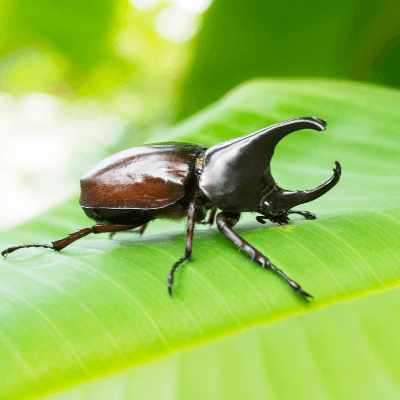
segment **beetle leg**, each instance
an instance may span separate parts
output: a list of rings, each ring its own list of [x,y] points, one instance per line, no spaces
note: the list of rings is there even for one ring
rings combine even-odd
[[[168,276],[168,291],[170,296],[172,296],[172,285],[174,281],[174,274],[176,269],[186,260],[190,260],[191,256],[192,244],[194,231],[195,219],[196,206],[193,202],[189,205],[188,216],[187,235],[186,240],[186,244],[185,255],[174,264]]]
[[[301,215],[305,218],[309,220],[313,220],[317,218],[316,217],[315,214],[311,213],[307,211],[300,211],[292,210],[288,210],[287,213],[290,214],[297,214]]]
[[[258,222],[262,224],[266,224],[266,221],[264,221],[268,219],[268,217],[262,216],[261,216],[256,216],[257,223]]]
[[[206,225],[209,224],[211,226],[212,226],[215,220],[216,210],[217,212],[217,208],[215,205],[211,210],[209,217],[207,221],[202,221],[198,223]]]
[[[148,225],[148,222],[144,223],[139,229],[131,229],[125,231],[127,232],[134,233],[138,233],[141,237],[142,236],[145,230]],[[113,239],[111,238],[118,232],[114,231],[116,232],[111,232],[109,236],[109,239]]]
[[[27,244],[16,246],[10,247],[2,252],[1,255],[5,256],[10,253],[22,248],[35,247],[41,247],[50,248],[56,251],[59,251],[66,247],[75,241],[80,239],[86,236],[91,233],[95,233],[96,234],[100,233],[113,232],[123,231],[136,228],[148,222],[148,218],[139,218],[136,224],[126,225],[104,224],[98,224],[91,227],[85,228],[67,236],[66,238],[52,242],[52,245],[46,244]]]
[[[312,296],[304,291],[300,286],[300,285],[293,281],[282,271],[276,267],[260,252],[237,234],[232,229],[239,219],[241,213],[232,213],[222,212],[217,215],[216,221],[218,229],[230,240],[239,247],[239,251],[244,250],[252,257],[251,261],[256,261],[260,264],[262,268],[270,268],[284,278],[286,281],[294,290],[305,298]]]

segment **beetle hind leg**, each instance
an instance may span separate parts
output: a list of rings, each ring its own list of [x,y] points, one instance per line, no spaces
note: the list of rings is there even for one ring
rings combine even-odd
[[[138,229],[131,229],[125,230],[125,232],[134,233],[138,233],[140,237],[141,236],[142,236],[144,232],[148,225],[148,222],[144,224]],[[115,232],[111,232],[109,236],[109,239],[112,239],[113,237],[117,232],[118,231],[113,231]],[[120,232],[119,230],[118,232]]]
[[[17,246],[13,246],[8,248],[1,253],[2,256],[5,256],[21,248],[38,247],[50,248],[58,252],[72,243],[92,233],[96,234],[100,233],[115,232],[123,231],[136,228],[140,226],[149,221],[148,219],[140,218],[136,224],[127,225],[105,224],[100,224],[94,225],[90,227],[79,230],[79,231],[69,235],[66,238],[52,242],[52,244],[26,244]]]
[[[222,212],[217,215],[216,221],[218,229],[231,241],[239,247],[239,251],[244,250],[251,256],[251,261],[255,261],[259,263],[262,268],[270,268],[286,280],[287,283],[299,294],[304,298],[313,297],[303,290],[300,285],[289,278],[286,274],[271,263],[265,256],[236,233],[234,232],[232,228],[238,221],[240,217],[240,213],[228,213]]]

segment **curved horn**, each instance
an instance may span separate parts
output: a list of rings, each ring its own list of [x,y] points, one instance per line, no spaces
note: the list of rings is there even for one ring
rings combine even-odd
[[[302,129],[311,129],[319,131],[324,131],[328,123],[320,118],[312,117],[301,117],[278,123],[250,134],[220,143],[208,149],[205,153],[205,163],[213,162],[213,158],[223,156],[225,159],[234,158],[236,161],[238,157],[245,159],[243,161],[248,163],[252,169],[260,169],[262,175],[270,163],[275,148],[279,141],[289,134]]]
[[[335,162],[336,167],[333,169],[334,173],[329,180],[328,180],[323,184],[311,190],[305,191],[288,191],[281,189],[277,196],[279,199],[279,203],[283,208],[288,210],[295,206],[309,202],[314,200],[318,198],[327,192],[335,186],[338,182],[340,178],[341,174],[341,167],[338,161]]]

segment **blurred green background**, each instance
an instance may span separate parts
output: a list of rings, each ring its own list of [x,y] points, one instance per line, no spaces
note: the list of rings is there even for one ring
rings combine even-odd
[[[277,2],[256,0],[246,2],[235,0],[68,0],[3,0],[0,15],[0,183],[7,190],[0,199],[0,208],[9,211],[0,217],[0,230],[23,221],[76,192],[79,177],[103,156],[138,143],[212,103],[243,81],[258,77],[322,77],[359,80],[394,87],[399,86],[400,37],[399,0],[381,0],[318,2],[314,0]]]
[[[247,2],[232,0],[181,0],[166,1],[158,0],[79,0],[53,2],[46,0],[3,0],[0,17],[0,90],[15,95],[34,91],[47,93],[73,102],[89,96],[105,102],[109,111],[146,125],[157,119],[172,123],[176,117],[182,118],[206,106],[243,81],[256,77],[324,77],[361,80],[391,86],[399,86],[400,37],[399,0],[380,0],[321,2],[315,0],[278,2],[255,0]]]
[[[359,80],[394,87],[399,87],[400,35],[399,0],[341,0],[334,2],[318,2],[314,0],[278,2],[255,0],[245,2],[236,0],[58,0],[2,0],[0,17],[0,184],[7,189],[0,198],[0,209],[9,210],[0,217],[0,229],[19,223],[76,192],[78,188],[78,178],[104,156],[122,148],[133,146],[215,101],[240,83],[255,77],[322,77]]]

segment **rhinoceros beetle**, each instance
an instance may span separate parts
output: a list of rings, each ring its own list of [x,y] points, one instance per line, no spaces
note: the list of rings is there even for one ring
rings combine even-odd
[[[255,212],[260,214],[255,219],[262,224],[267,220],[280,224],[287,223],[289,214],[299,214],[308,219],[315,219],[315,215],[306,211],[294,211],[293,207],[317,199],[335,186],[341,177],[341,168],[338,162],[330,179],[315,189],[304,191],[287,191],[278,186],[271,175],[270,164],[276,145],[282,138],[295,131],[303,129],[325,130],[326,122],[313,116],[293,119],[270,126],[253,133],[217,144],[209,148],[194,143],[168,142],[135,147],[122,151],[107,158],[82,177],[80,204],[87,216],[99,224],[83,229],[51,244],[28,244],[10,247],[2,252],[3,256],[18,249],[28,247],[44,247],[59,251],[79,239],[91,233],[118,232],[139,228],[142,234],[148,222],[160,218],[188,218],[185,255],[172,266],[168,279],[168,291],[171,296],[175,270],[186,260],[191,258],[192,243],[195,223],[213,223],[217,207],[222,211],[215,217],[218,229],[241,250],[245,251],[264,268],[270,268],[282,276],[295,291],[306,298],[311,296],[273,264],[255,248],[231,229],[239,220],[241,212]],[[204,221],[210,210],[208,221]]]

